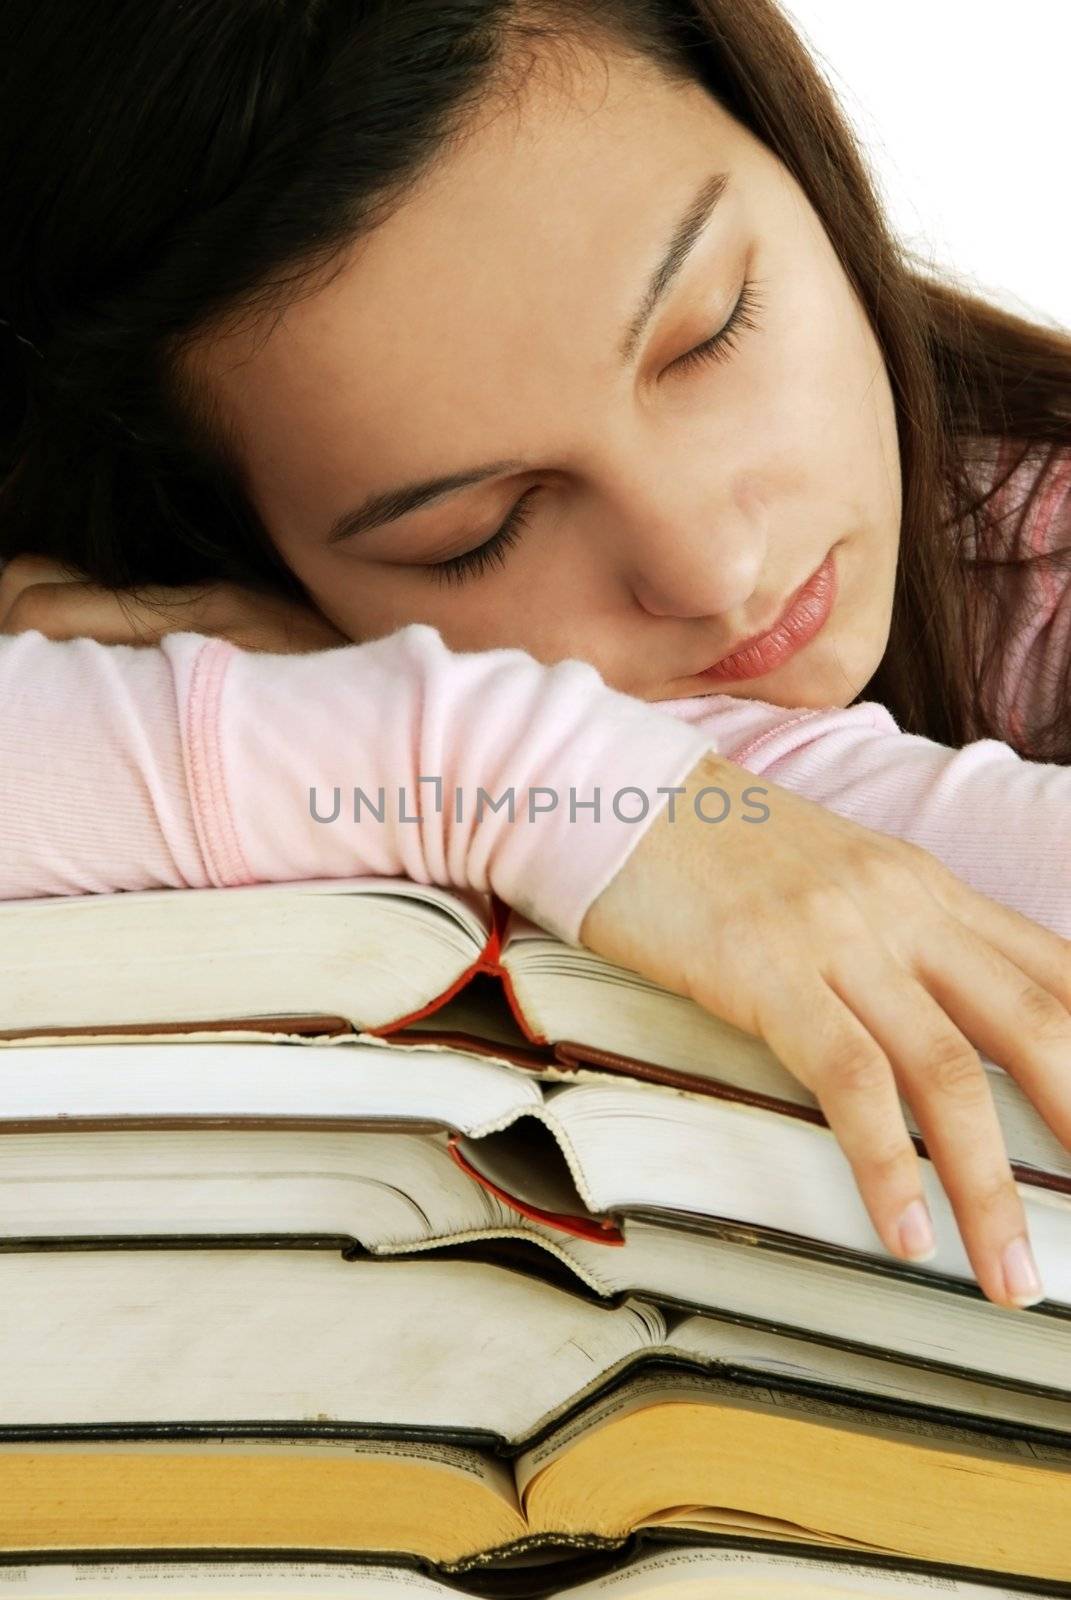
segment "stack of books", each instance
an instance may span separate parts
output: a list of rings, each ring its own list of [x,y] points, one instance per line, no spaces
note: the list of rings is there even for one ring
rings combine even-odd
[[[0,904],[0,1584],[25,1596],[449,1594],[659,1597],[946,1593],[1071,1595],[1071,1158],[1009,1075],[986,1065],[1048,1299],[1024,1312],[993,1306],[975,1284],[951,1209],[920,1143],[924,1181],[940,1244],[934,1261],[909,1267],[884,1250],[818,1104],[761,1042],[586,950],[570,948],[491,898],[387,878],[201,891],[156,891]]]

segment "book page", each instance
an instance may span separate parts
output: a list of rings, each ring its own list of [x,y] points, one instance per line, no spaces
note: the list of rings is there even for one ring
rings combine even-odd
[[[129,1026],[189,1025],[196,1029],[222,1022],[306,1015],[343,1018],[356,1028],[379,1029],[435,1002],[470,968],[485,947],[490,930],[489,901],[399,878],[367,878],[49,898],[0,905],[0,942],[11,995],[3,1031]]]
[[[522,1539],[526,1532],[508,1466],[491,1455],[435,1439],[253,1439],[216,1436],[199,1439],[18,1441],[0,1445],[0,1544],[6,1549],[176,1549],[327,1550],[405,1551],[438,1561],[454,1561]]]
[[[241,1123],[242,1118],[315,1119],[329,1123],[419,1122],[467,1132],[542,1105],[541,1085],[496,1059],[443,1048],[392,1045],[368,1035],[334,1040],[332,1049],[313,1050],[299,1058],[260,1037],[242,1044],[216,1034],[201,1042],[171,1038],[164,1049],[158,1042],[55,1042],[42,1054],[37,1043],[8,1046],[0,1079],[0,1137],[7,1122],[32,1123],[69,1129],[76,1118],[117,1123],[126,1118]]]
[[[0,1593],[24,1600],[103,1600],[165,1596],[182,1600],[346,1600],[398,1600],[404,1595],[447,1600],[473,1592],[455,1581],[448,1584],[414,1570],[375,1562],[177,1561],[110,1561],[88,1564],[49,1563],[0,1566]],[[927,1595],[953,1600],[1022,1600],[1022,1591],[916,1570],[897,1571],[853,1562],[735,1549],[669,1548],[581,1585],[551,1590],[547,1600],[598,1600],[619,1595],[625,1600],[705,1600],[723,1592],[729,1600],[924,1600]]]
[[[516,1457],[515,1474],[522,1506],[537,1475],[567,1452],[571,1443],[614,1418],[645,1408],[682,1401],[716,1404],[746,1411],[766,1411],[890,1439],[907,1437],[917,1446],[948,1450],[985,1459],[1015,1460],[1023,1463],[1063,1468],[1069,1472],[1068,1493],[1071,1498],[1071,1448],[979,1432],[922,1416],[905,1416],[841,1403],[822,1397],[783,1392],[773,1388],[752,1387],[707,1374],[639,1374],[540,1443]]]
[[[56,1563],[0,1566],[0,1595],[26,1600],[111,1600],[126,1596],[133,1600],[159,1595],[178,1600],[326,1600],[398,1600],[404,1595],[449,1600],[458,1590],[420,1572],[400,1566],[354,1562],[188,1561],[162,1562],[113,1560],[90,1564]]]
[[[0,1253],[0,1304],[20,1307],[0,1336],[0,1428],[128,1425],[281,1423],[377,1429],[389,1426],[462,1431],[506,1440],[525,1436],[541,1419],[662,1340],[665,1324],[657,1311],[638,1301],[611,1308],[532,1277],[476,1261],[430,1258],[347,1261],[328,1249],[135,1249]]]
[[[1071,1446],[1071,1397],[1042,1396],[908,1362],[824,1344],[789,1334],[741,1325],[712,1316],[692,1315],[677,1320],[667,1340],[671,1347],[700,1360],[731,1364],[767,1374],[775,1382],[781,1376],[821,1382],[854,1391],[996,1419],[1066,1433]]]
[[[824,1559],[790,1553],[770,1554],[751,1550],[682,1548],[642,1557],[625,1568],[560,1592],[559,1600],[593,1600],[620,1596],[624,1600],[708,1600],[723,1593],[727,1600],[879,1600],[922,1600],[927,1595],[954,1600],[1021,1600],[1021,1591],[1005,1587],[995,1575],[992,1585],[919,1570],[897,1571],[843,1559]]]

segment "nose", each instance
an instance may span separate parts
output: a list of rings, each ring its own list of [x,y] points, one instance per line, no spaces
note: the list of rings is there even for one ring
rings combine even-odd
[[[659,616],[706,617],[744,610],[757,589],[767,557],[767,520],[764,509],[745,491],[728,488],[722,493],[704,492],[693,483],[674,492],[654,483],[632,497],[625,520],[619,524],[623,570],[636,600],[650,614]]]

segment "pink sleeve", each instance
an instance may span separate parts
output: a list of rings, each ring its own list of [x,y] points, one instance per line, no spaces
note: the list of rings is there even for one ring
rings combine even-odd
[[[415,624],[373,643],[301,656],[255,654],[194,634],[171,634],[155,649],[48,640],[35,631],[0,640],[0,898],[377,874],[495,891],[535,921],[573,943],[586,909],[619,869],[666,801],[662,790],[680,782],[707,748],[872,828],[916,840],[982,891],[1071,937],[1071,770],[1020,761],[1006,746],[985,740],[957,752],[899,732],[889,713],[873,703],[829,711],[792,710],[724,695],[650,705],[608,689],[591,666],[574,660],[545,668],[521,650],[451,653],[433,628]],[[351,821],[353,789],[360,788],[382,814]],[[333,823],[312,817],[331,813],[337,786],[341,813]],[[423,795],[421,821],[409,822],[418,792]],[[513,823],[502,801],[511,790],[516,799]],[[491,802],[475,815],[481,787]]]
[[[574,659],[547,668],[523,651],[450,652],[434,628],[416,623],[378,641],[300,656],[253,653],[192,633],[169,634],[156,649],[104,645],[91,640],[51,641],[36,629],[0,640],[0,898],[382,875],[495,892],[534,920],[574,944],[585,912],[666,803],[662,788],[678,784],[710,746],[708,737],[649,705],[608,688],[592,666]],[[630,785],[642,790],[613,807],[615,794]],[[369,798],[353,821],[355,788]]]
[[[721,754],[770,782],[792,790],[864,826],[923,846],[975,889],[1071,939],[1071,768],[1021,760],[1010,747],[996,740],[979,740],[956,750],[901,731],[885,707],[870,701],[834,710],[790,710],[763,702],[720,695],[695,700],[658,703],[715,740]]]

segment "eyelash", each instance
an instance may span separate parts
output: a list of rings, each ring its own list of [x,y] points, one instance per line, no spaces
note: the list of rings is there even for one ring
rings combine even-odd
[[[735,348],[742,328],[757,330],[759,325],[754,314],[763,303],[755,279],[746,277],[735,305],[726,322],[719,331],[672,363],[671,370],[692,366],[711,359],[721,361],[728,359],[730,351]]]
[[[507,552],[517,541],[530,516],[530,502],[540,486],[535,486],[518,500],[497,531],[475,549],[441,562],[427,564],[423,570],[435,574],[441,583],[459,583],[472,576],[480,576],[492,565],[503,565]],[[743,328],[758,330],[755,313],[763,303],[754,279],[746,278],[730,316],[718,332],[671,363],[670,369],[688,369],[710,360],[725,361],[736,345]]]
[[[527,504],[538,491],[538,486],[534,486],[516,502],[500,528],[481,545],[470,551],[441,562],[427,564],[423,570],[435,573],[441,582],[460,582],[470,576],[479,576],[491,565],[504,563],[506,552],[518,539],[523,528],[527,523],[530,508]]]

